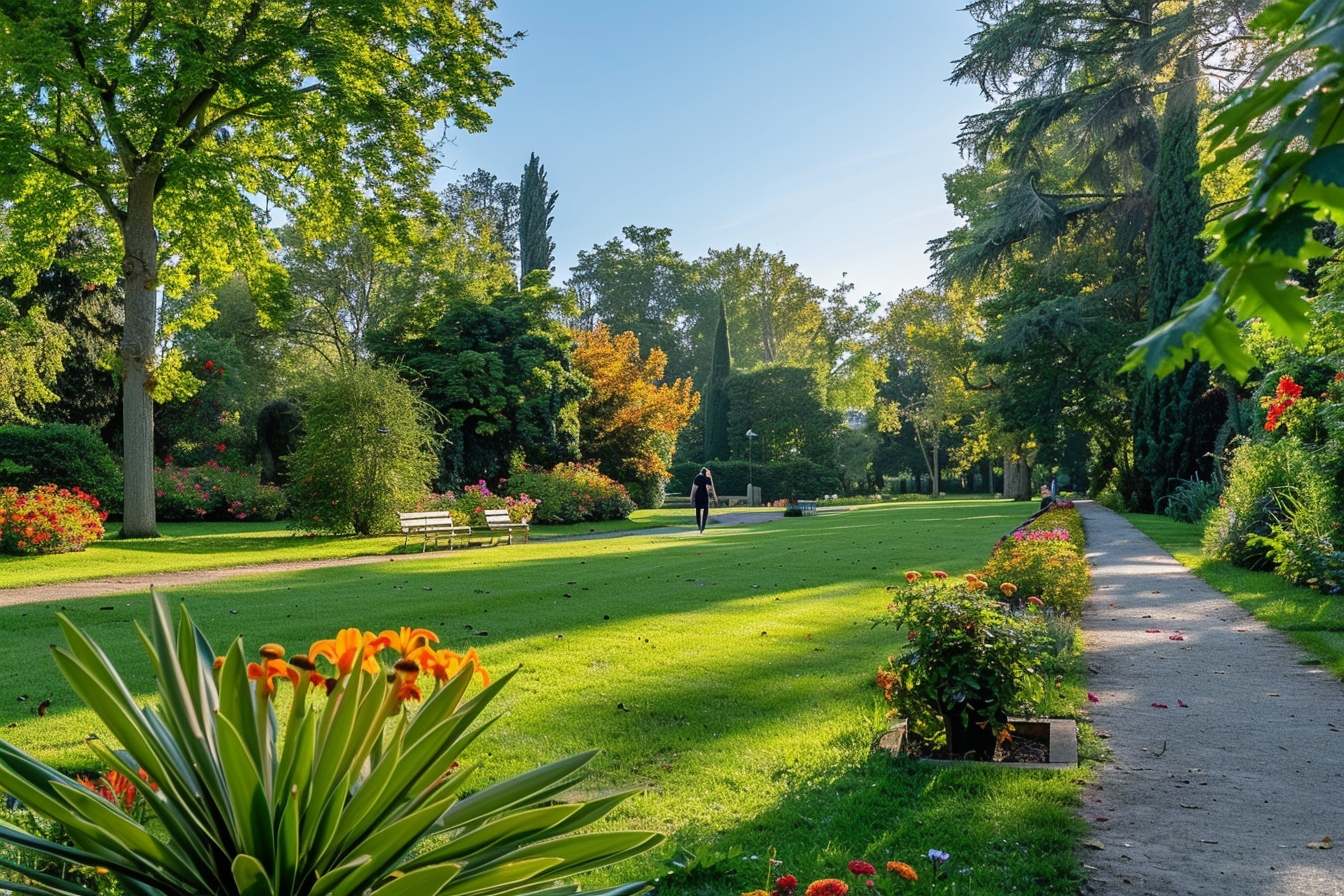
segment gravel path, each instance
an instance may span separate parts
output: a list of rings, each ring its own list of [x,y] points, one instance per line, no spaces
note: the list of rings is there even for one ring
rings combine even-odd
[[[1092,707],[1092,719],[1114,756],[1101,769],[1097,785],[1085,792],[1082,812],[1093,832],[1080,857],[1093,874],[1084,894],[1273,894],[1277,896],[1344,896],[1344,684],[1316,667],[1301,664],[1305,654],[1282,634],[1267,628],[1191,573],[1116,513],[1082,501],[1095,586],[1083,612],[1090,686],[1100,701]],[[1338,849],[1309,848],[1327,836],[1342,840]]]
[[[146,592],[152,587],[159,589],[196,585],[243,576],[392,562],[407,563],[444,558],[446,551],[365,556],[319,560],[279,562],[222,568],[123,576],[114,578],[14,588],[0,589],[0,606],[62,601],[132,592]],[[629,530],[618,532],[570,535],[548,538],[537,544],[590,539],[656,535],[695,535],[695,526],[689,523],[685,526]],[[782,512],[724,512],[710,519],[716,525],[729,526],[765,523],[782,518]],[[526,545],[516,545],[514,549],[525,550]]]

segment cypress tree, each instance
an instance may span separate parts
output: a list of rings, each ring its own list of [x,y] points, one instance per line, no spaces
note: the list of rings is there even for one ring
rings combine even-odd
[[[1178,60],[1175,84],[1168,94],[1152,187],[1154,217],[1149,237],[1148,258],[1149,278],[1148,325],[1150,330],[1166,322],[1176,309],[1199,293],[1209,277],[1201,236],[1208,208],[1201,192],[1199,153],[1198,91],[1200,67],[1198,57],[1193,52]],[[1139,489],[1137,509],[1153,511],[1160,499],[1171,492],[1175,480],[1191,478],[1208,465],[1204,457],[1212,447],[1205,434],[1195,428],[1194,406],[1210,386],[1207,364],[1195,363],[1162,379],[1145,378],[1135,398],[1133,423],[1135,463]]]
[[[711,364],[704,394],[705,420],[705,460],[728,459],[728,407],[726,385],[731,369],[725,306],[720,302],[720,315],[715,332]]]
[[[523,172],[520,191],[520,215],[518,225],[520,249],[520,264],[519,279],[520,285],[527,274],[535,270],[553,271],[554,242],[549,236],[548,229],[553,220],[551,215],[558,197],[558,192],[547,193],[548,186],[544,166],[540,165],[538,156],[533,152]]]

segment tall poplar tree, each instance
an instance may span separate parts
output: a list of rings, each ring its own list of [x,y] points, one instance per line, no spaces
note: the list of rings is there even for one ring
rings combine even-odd
[[[491,67],[513,43],[488,16],[494,0],[390,0],[367,4],[309,0],[256,0],[249,2],[110,0],[0,0],[0,201],[5,202],[8,239],[0,248],[0,270],[27,289],[77,220],[98,220],[119,255],[105,273],[112,278],[118,262],[125,292],[125,323],[120,346],[124,422],[125,508],[124,537],[156,536],[153,472],[153,399],[159,355],[158,290],[179,295],[195,284],[218,285],[239,268],[256,277],[253,295],[283,293],[280,270],[269,260],[268,210],[283,208],[314,237],[347,228],[362,206],[378,210],[363,223],[381,242],[394,243],[400,216],[390,212],[428,196],[436,161],[425,138],[446,122],[479,131],[490,121],[486,111],[510,81]]]
[[[1167,97],[1152,188],[1154,215],[1148,254],[1148,326],[1150,330],[1165,323],[1176,310],[1198,294],[1209,277],[1200,234],[1204,230],[1208,204],[1201,192],[1199,169],[1199,59],[1190,53],[1179,60],[1176,79]],[[1199,363],[1175,371],[1162,380],[1146,378],[1135,395],[1133,418],[1135,469],[1144,492],[1138,495],[1140,509],[1153,510],[1179,479],[1188,479],[1207,464],[1202,461],[1213,445],[1201,440],[1194,406],[1210,385],[1207,365]]]
[[[705,460],[727,459],[729,455],[727,381],[731,373],[731,364],[726,311],[720,303],[720,314],[715,332],[711,365],[704,392],[705,420]]]
[[[551,215],[558,197],[558,192],[547,193],[548,187],[545,169],[540,163],[537,155],[533,152],[525,168],[521,179],[519,229],[520,259],[519,282],[523,281],[527,274],[535,270],[553,271],[555,242],[549,237],[549,227],[554,220]]]

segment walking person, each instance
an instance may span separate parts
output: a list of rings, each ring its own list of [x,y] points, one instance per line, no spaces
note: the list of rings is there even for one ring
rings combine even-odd
[[[711,474],[707,467],[702,467],[701,471],[694,479],[690,496],[695,510],[696,522],[699,532],[703,533],[708,520],[709,503],[711,498],[717,503],[718,500]]]

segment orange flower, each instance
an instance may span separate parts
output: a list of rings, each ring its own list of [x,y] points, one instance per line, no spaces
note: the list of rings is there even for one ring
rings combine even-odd
[[[1009,582],[1005,582],[1000,585],[1000,592],[1008,597],[1012,597],[1018,589],[1015,584]]]
[[[418,702],[424,698],[418,686],[417,682],[420,672],[420,667],[413,659],[401,658],[394,665],[397,687],[397,698],[402,701],[411,700]]]
[[[913,571],[909,571],[905,573],[906,582],[912,583],[916,582],[921,577],[920,573]]]
[[[944,580],[948,578],[948,574],[945,572],[940,570],[936,570],[932,572],[933,577],[938,580]]]
[[[367,672],[376,673],[381,671],[376,659],[377,652],[387,646],[388,642],[384,638],[375,636],[370,632],[361,632],[356,628],[348,628],[340,631],[335,638],[317,642],[312,645],[307,655],[311,658],[323,657],[329,660],[336,668],[339,677],[349,674],[357,662],[361,663],[361,668]]]
[[[249,663],[247,669],[248,679],[259,682],[259,688],[264,696],[268,698],[275,693],[274,679],[281,677],[288,678],[296,687],[299,682],[299,672],[281,659],[266,659],[263,664]]]
[[[308,656],[302,654],[298,654],[290,658],[290,665],[307,673],[310,684],[314,685],[323,684],[327,678],[316,670],[316,666]]]
[[[380,633],[379,637],[387,640],[387,645],[403,657],[409,657],[416,648],[432,643],[437,643],[438,639],[435,633],[426,629],[418,628],[402,627],[398,630],[386,630]]]
[[[887,863],[887,870],[892,873],[908,881],[918,881],[918,875],[913,867],[903,862],[892,861]]]
[[[473,664],[480,675],[483,688],[490,685],[490,675],[481,663],[474,648],[469,649],[465,657],[449,649],[434,650],[427,646],[419,648],[408,658],[415,661],[428,672],[432,673],[439,683],[445,683],[458,674],[467,664]]]
[[[805,892],[807,896],[846,896],[849,890],[848,885],[843,881],[836,879],[821,879],[810,884]]]

